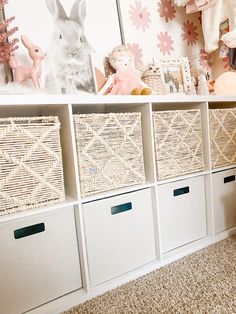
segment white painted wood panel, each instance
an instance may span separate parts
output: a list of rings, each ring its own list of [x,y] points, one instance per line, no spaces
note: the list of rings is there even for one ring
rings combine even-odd
[[[213,189],[213,198],[214,218],[215,232],[217,233],[223,231],[232,227],[236,225],[236,179],[235,181],[236,175],[236,169],[229,170],[217,172],[212,175]]]
[[[146,264],[156,259],[155,242],[153,220],[153,214],[151,189],[145,189],[140,191],[125,194],[110,198],[88,203],[83,205],[83,211],[86,243],[91,284],[94,286],[104,282],[128,272]],[[131,203],[133,208],[116,214],[112,214],[112,207],[121,205]]]
[[[0,287],[0,313],[11,314],[22,313],[26,311],[50,301],[56,298],[78,289],[82,286],[80,270],[80,265],[77,245],[73,206],[62,209],[16,220],[7,222],[1,224],[0,233],[0,250],[1,254],[0,259],[0,268],[1,272]],[[44,231],[16,239],[14,231],[37,224],[44,224]]]
[[[158,195],[160,222],[160,229],[163,252],[167,252],[178,247],[206,236],[206,217],[205,196],[204,177],[202,176],[197,177],[161,185],[158,188]]]

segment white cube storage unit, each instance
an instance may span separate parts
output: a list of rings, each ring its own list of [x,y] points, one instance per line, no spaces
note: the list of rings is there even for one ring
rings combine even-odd
[[[206,236],[206,211],[205,198],[204,175],[192,178],[164,184],[158,186],[158,197],[160,221],[160,227],[161,241],[163,252],[167,252],[188,243]]]
[[[0,314],[31,314],[60,313],[73,306],[139,276],[158,268],[175,259],[213,243],[236,231],[236,207],[236,165],[232,165],[235,161],[234,130],[226,139],[223,129],[231,132],[235,127],[234,118],[236,98],[229,98],[222,102],[223,97],[173,95],[133,97],[120,96],[89,97],[81,95],[43,96],[1,96],[0,98],[0,113],[1,119],[16,117],[58,117],[61,124],[60,135],[63,169],[65,200],[51,204],[39,203],[29,210],[5,214],[1,207],[1,173],[4,156],[0,158],[0,247]],[[216,109],[227,109],[215,117],[216,143],[226,144],[226,151],[230,153],[231,163],[218,164],[215,170],[212,156],[214,152],[211,143],[211,123],[209,113]],[[77,122],[74,115],[86,118],[81,127],[75,129]],[[217,122],[226,113],[228,121],[222,125]],[[44,170],[43,164],[39,162],[39,170]],[[26,172],[19,172],[22,178],[26,176]],[[101,179],[102,185],[98,184],[96,176]],[[14,189],[21,181],[15,183],[11,185]],[[107,137],[111,137],[111,142],[107,144]],[[6,139],[1,145],[9,144]],[[13,145],[9,145],[14,155]],[[86,170],[86,177],[81,175]],[[59,184],[56,178],[53,183]],[[100,127],[101,133],[96,133]]]
[[[233,169],[217,172],[212,175],[213,197],[214,218],[215,232],[220,232],[230,228],[236,226],[236,168]]]
[[[85,233],[91,285],[94,286],[126,273],[150,262],[156,259],[156,255],[154,229],[152,197],[152,193],[151,189],[146,189],[124,194],[109,198],[103,199],[93,202],[87,203],[83,205],[83,213],[85,228]]]
[[[82,284],[81,279],[80,266],[77,242],[73,207],[68,207],[63,209],[5,222],[1,224],[0,233],[0,250],[1,254],[0,261],[0,312],[6,314],[19,314],[43,304],[77,289],[81,288]]]

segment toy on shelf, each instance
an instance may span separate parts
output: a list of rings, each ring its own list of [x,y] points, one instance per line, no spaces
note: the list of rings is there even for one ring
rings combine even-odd
[[[192,82],[191,89],[191,94],[204,95],[209,95],[210,90],[209,89],[209,82],[207,79],[208,75],[199,67],[192,67],[191,70],[191,78]]]
[[[97,93],[101,95],[105,94],[114,95],[148,95],[152,93],[152,90],[143,82],[139,76],[137,71],[134,65],[134,56],[123,44],[114,48],[109,58],[110,65],[117,71],[114,74],[110,75],[108,79],[102,89]]]
[[[10,57],[9,64],[12,69],[13,69],[15,82],[18,83],[22,84],[26,82],[27,80],[31,79],[33,83],[35,88],[40,88],[41,65],[42,60],[45,58],[45,54],[42,52],[41,48],[33,44],[32,43],[26,36],[22,35],[21,40],[23,44],[28,50],[29,57],[33,60],[33,62],[32,66],[27,66],[18,64],[17,60],[14,54],[13,53]]]
[[[153,59],[153,64],[151,65],[146,69],[144,69],[142,76],[142,81],[148,85],[151,89],[155,91],[156,94],[161,95],[166,94],[166,89],[163,81],[162,78],[160,67],[157,65]]]
[[[198,77],[198,81],[197,92],[198,95],[209,95],[209,90],[207,82],[205,73],[201,73]]]

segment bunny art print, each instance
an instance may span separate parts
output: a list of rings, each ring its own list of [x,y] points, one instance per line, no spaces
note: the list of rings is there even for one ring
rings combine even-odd
[[[52,16],[54,24],[54,30],[50,44],[47,52],[44,83],[46,90],[53,94],[76,94],[82,91],[87,92],[94,93],[94,82],[91,68],[90,57],[92,50],[86,38],[84,31],[84,21],[86,14],[85,0],[76,0],[73,5],[69,16],[68,16],[59,0],[46,0],[47,6]]]

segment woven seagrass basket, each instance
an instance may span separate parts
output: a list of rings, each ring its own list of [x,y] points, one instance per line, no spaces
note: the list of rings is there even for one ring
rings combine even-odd
[[[203,170],[204,168],[202,139],[201,118],[200,110],[196,109],[191,110],[182,110],[160,111],[153,113],[155,148],[156,163],[158,179],[163,179]]]
[[[65,199],[62,163],[60,140],[60,123],[57,117],[32,117],[0,118],[0,215],[2,215],[37,207],[46,206]]]
[[[140,184],[145,182],[141,126],[141,113],[95,113],[93,114],[75,114],[74,118],[78,157],[79,163],[79,169],[81,188],[81,196],[85,196],[110,190],[133,185]]]
[[[212,168],[215,168],[230,165],[236,163],[236,108],[229,108],[225,109],[209,109],[210,124],[211,144],[211,154]]]

